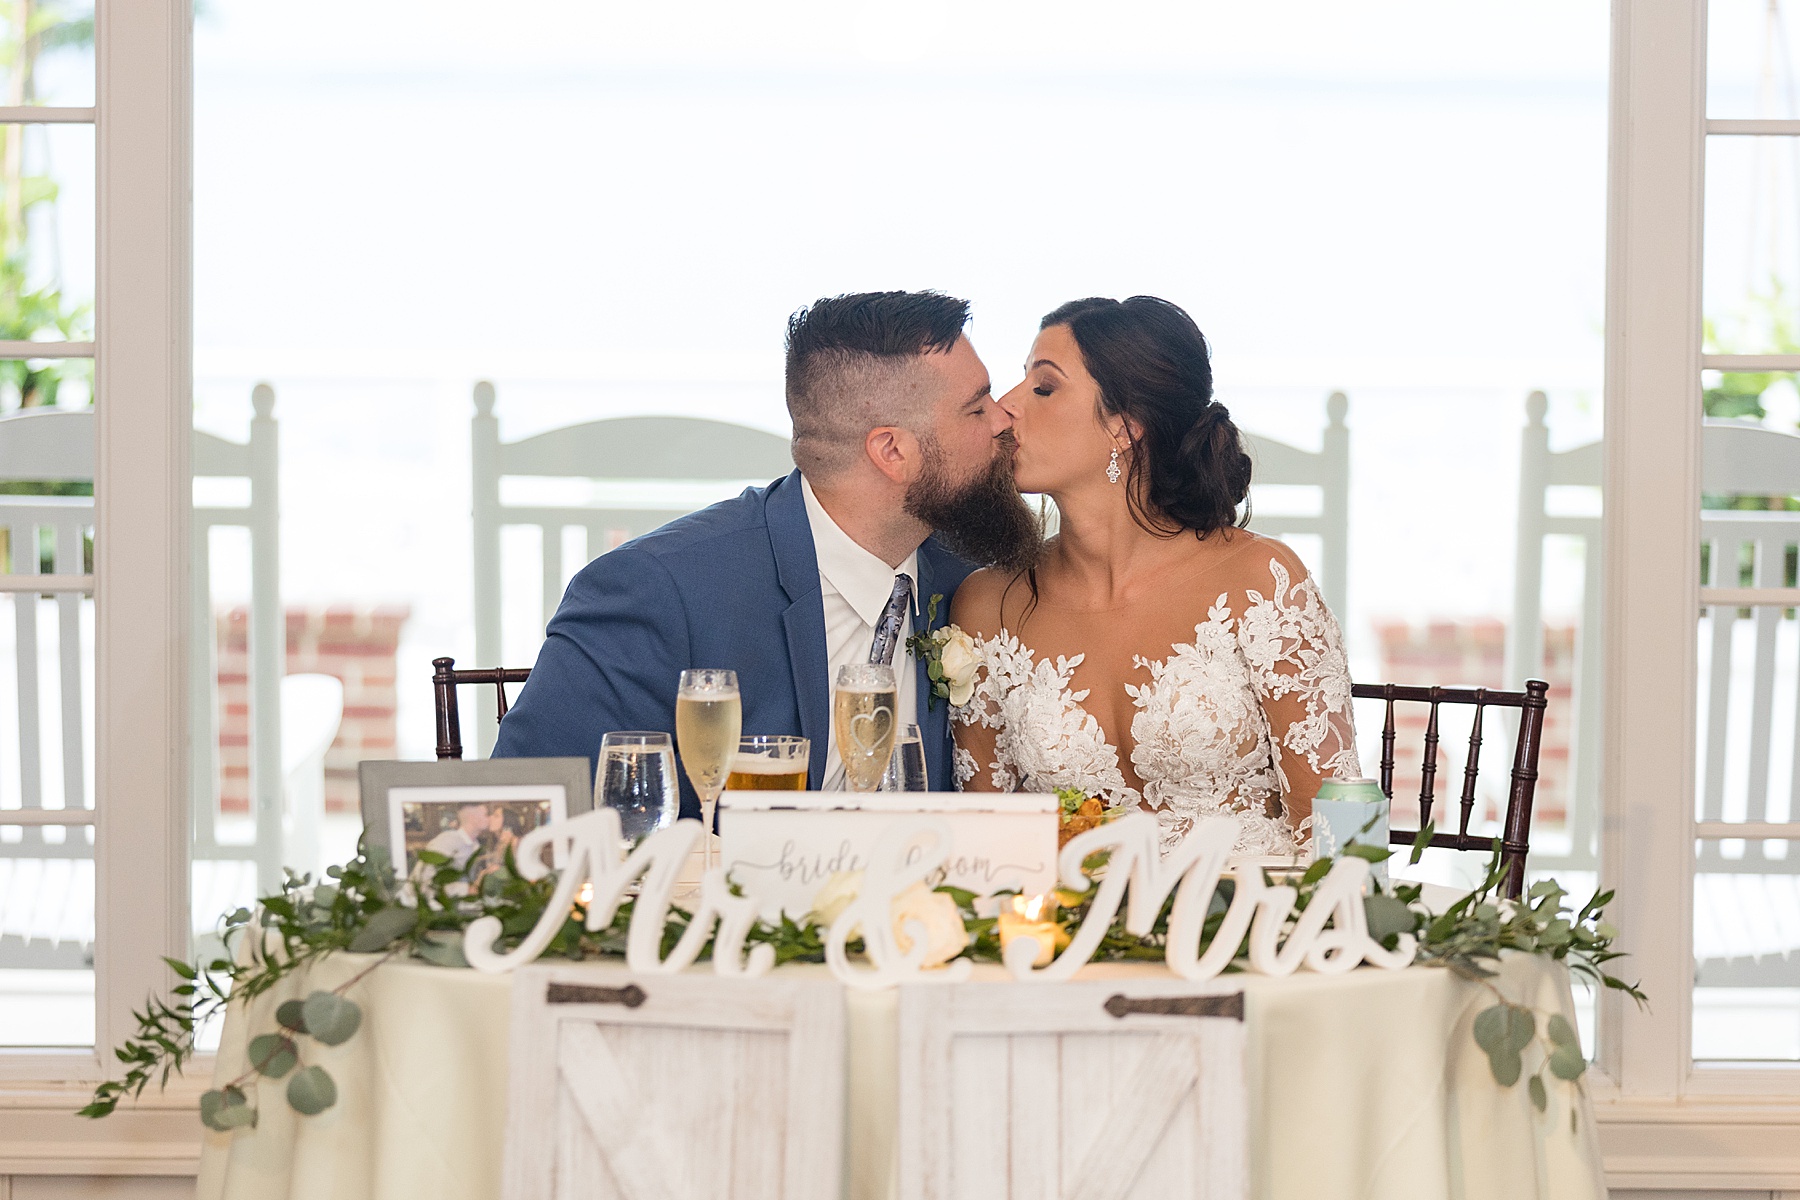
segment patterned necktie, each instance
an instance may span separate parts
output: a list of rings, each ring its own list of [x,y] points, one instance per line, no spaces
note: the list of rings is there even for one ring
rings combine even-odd
[[[885,665],[892,665],[902,623],[910,602],[913,584],[912,578],[903,572],[896,576],[891,596],[875,629],[869,662]]]

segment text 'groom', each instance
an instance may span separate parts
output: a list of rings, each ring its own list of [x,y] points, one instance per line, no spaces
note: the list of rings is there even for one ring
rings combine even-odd
[[[786,398],[793,426],[794,474],[667,524],[594,560],[571,580],[527,684],[501,724],[495,756],[597,755],[602,735],[615,730],[673,730],[677,680],[685,668],[725,668],[738,673],[745,734],[798,734],[811,738],[810,789],[841,790],[844,773],[830,731],[830,685],[839,665],[868,661],[884,614],[883,648],[894,652],[902,712],[917,711],[931,784],[947,788],[951,775],[945,704],[927,705],[930,689],[921,663],[906,664],[905,640],[934,594],[940,622],[957,587],[975,564],[1011,561],[1037,543],[1036,521],[1012,485],[1010,417],[991,398],[989,375],[965,335],[968,302],[934,293],[884,292],[826,298],[791,317],[787,335]],[[699,816],[697,798],[682,778],[682,816]]]

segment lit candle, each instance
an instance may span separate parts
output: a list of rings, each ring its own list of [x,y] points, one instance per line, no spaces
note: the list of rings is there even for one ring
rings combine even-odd
[[[1064,938],[1063,932],[1055,920],[1056,898],[1053,892],[1034,897],[1012,896],[1003,903],[998,914],[997,928],[1003,955],[1008,944],[1021,937],[1028,937],[1037,942],[1038,950],[1033,962],[1034,966],[1044,966],[1050,963]]]

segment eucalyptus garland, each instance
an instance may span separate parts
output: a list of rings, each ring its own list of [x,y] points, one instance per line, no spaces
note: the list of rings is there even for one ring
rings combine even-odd
[[[282,1081],[289,1106],[309,1116],[336,1103],[336,1083],[322,1066],[307,1061],[311,1043],[336,1046],[356,1034],[362,1011],[345,993],[370,972],[399,957],[449,968],[468,967],[461,950],[463,931],[478,917],[496,917],[503,927],[497,950],[514,948],[534,928],[555,893],[555,875],[529,882],[511,860],[475,881],[441,854],[421,852],[422,871],[401,882],[381,850],[362,847],[350,863],[329,868],[320,881],[289,872],[280,893],[223,917],[219,928],[224,954],[194,963],[166,960],[180,980],[166,998],[152,998],[136,1017],[138,1031],[114,1052],[125,1074],[101,1084],[79,1115],[101,1118],[154,1081],[161,1087],[192,1058],[197,1031],[233,1003],[251,1000],[326,955],[344,951],[381,956],[341,986],[285,1002],[275,1011],[276,1028],[250,1038],[246,1072],[201,1097],[200,1116],[208,1127],[225,1130],[256,1125],[258,1080]],[[1612,892],[1598,892],[1577,912],[1565,906],[1566,891],[1552,881],[1539,882],[1519,903],[1497,898],[1504,873],[1497,841],[1484,883],[1439,915],[1426,909],[1416,883],[1376,890],[1364,899],[1370,934],[1391,951],[1406,933],[1418,939],[1416,964],[1444,968],[1491,991],[1495,1001],[1475,1018],[1473,1033],[1498,1083],[1509,1088],[1525,1076],[1531,1100],[1541,1112],[1547,1107],[1547,1076],[1577,1087],[1587,1065],[1574,1031],[1560,1014],[1543,1014],[1503,997],[1494,981],[1503,951],[1539,954],[1566,963],[1574,976],[1597,987],[1621,990],[1643,1004],[1643,992],[1608,972],[1615,932],[1602,918]],[[587,931],[584,905],[576,904],[545,951],[545,958],[623,957],[634,903],[626,899],[607,928]],[[824,962],[824,925],[783,916],[778,923],[758,922],[746,940],[774,947],[775,963]],[[1150,933],[1142,938],[1126,933],[1121,911],[1101,942],[1093,961],[1160,961],[1164,956],[1171,894]],[[996,918],[977,916],[972,892],[939,887],[956,901],[971,939],[962,956],[985,962],[1002,961]],[[1296,880],[1295,916],[1304,910],[1334,861],[1321,858]],[[1222,879],[1211,903],[1200,946],[1209,945],[1225,916],[1235,884]],[[1061,892],[1063,927],[1078,927],[1092,906],[1092,888],[1085,893]],[[673,948],[692,916],[674,907],[664,931],[663,954]],[[1390,850],[1353,843],[1344,852],[1379,863]],[[1416,863],[1433,830],[1427,826],[1412,850]],[[1091,873],[1105,868],[1102,855],[1083,865]]]

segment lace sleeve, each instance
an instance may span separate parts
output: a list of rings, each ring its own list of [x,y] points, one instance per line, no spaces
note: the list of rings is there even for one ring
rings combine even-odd
[[[1310,816],[1312,800],[1323,778],[1361,775],[1354,733],[1350,677],[1339,624],[1324,603],[1315,582],[1290,552],[1269,559],[1270,593],[1246,588],[1244,614],[1238,625],[1238,642],[1267,723],[1288,821],[1296,826]]]
[[[955,746],[954,759],[955,783],[957,791],[1012,791],[1016,786],[1016,778],[999,762],[998,739],[1002,721],[996,691],[998,684],[988,643],[984,639],[976,644],[983,661],[973,694],[966,705],[951,710]]]

